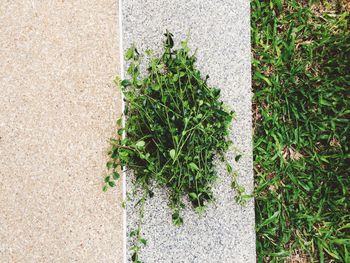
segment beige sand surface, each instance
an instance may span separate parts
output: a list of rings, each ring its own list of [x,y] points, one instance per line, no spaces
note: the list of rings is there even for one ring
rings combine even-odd
[[[0,262],[121,262],[122,250],[122,210],[120,206],[121,196],[120,184],[116,190],[105,193],[101,192],[108,143],[107,140],[112,134],[117,116],[120,111],[120,100],[117,90],[112,84],[113,77],[119,72],[117,0],[70,1],[66,0],[0,1],[0,221]]]

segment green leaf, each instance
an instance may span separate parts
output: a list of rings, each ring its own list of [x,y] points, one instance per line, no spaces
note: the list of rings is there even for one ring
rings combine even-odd
[[[140,148],[144,147],[145,146],[145,142],[143,141],[138,141],[136,144],[137,147]]]
[[[115,186],[115,182],[113,181],[112,181],[108,182],[108,183],[110,187],[114,187]]]
[[[239,186],[238,189],[238,190],[240,193],[244,193],[245,192],[245,188],[243,186]]]
[[[174,149],[172,149],[169,151],[170,156],[174,161],[175,158],[175,154],[176,154]]]
[[[153,85],[152,88],[154,91],[158,91],[160,89],[160,85]]]
[[[179,76],[177,75],[179,74],[174,74],[173,79],[172,78],[173,82],[179,81],[178,80]]]
[[[123,133],[125,129],[123,128],[119,128],[117,132],[117,134],[121,136]]]
[[[126,87],[131,85],[131,82],[130,81],[125,79],[126,80],[122,80],[120,84],[121,86]]]
[[[134,49],[135,48],[131,47],[127,49],[125,56],[126,60],[129,60],[134,57]]]
[[[164,35],[166,36],[165,47],[166,45],[166,47],[171,49],[174,45],[173,37],[172,39],[173,34],[167,31]]]
[[[265,76],[259,72],[257,70],[255,73],[255,77],[258,79],[264,80],[270,87],[272,84],[270,80]]]
[[[226,166],[226,170],[229,172],[227,173],[232,173],[233,170],[231,165],[227,163]]]
[[[132,230],[131,232],[130,230],[129,237],[133,237],[137,235],[137,231],[136,230]]]
[[[106,192],[108,190],[108,186],[106,185],[104,185],[102,189],[103,192]]]
[[[190,168],[193,170],[199,170],[198,166],[194,163],[192,162],[190,163],[189,164]]]
[[[118,172],[114,172],[113,174],[113,178],[114,180],[118,180],[120,178],[120,174]]]
[[[235,156],[235,161],[238,162],[242,156],[241,154]]]
[[[147,244],[147,240],[142,238],[141,237],[140,241],[142,244],[146,246]]]
[[[193,199],[197,199],[198,197],[196,193],[192,192],[188,194],[190,195],[189,196]]]
[[[172,220],[174,224],[174,225],[179,226],[182,224],[183,224],[183,220],[181,216],[180,216],[178,212],[176,212],[172,214]]]
[[[115,164],[111,161],[109,161],[106,163],[106,167],[109,169],[112,169],[114,165]]]
[[[121,157],[128,157],[129,156],[129,152],[126,150],[121,150],[119,153]]]
[[[258,227],[258,229],[259,229],[264,226],[268,225],[273,222],[275,222],[280,214],[280,211],[276,211],[276,212],[261,223]]]
[[[121,126],[122,124],[122,117],[118,119],[117,122],[116,122],[118,126]]]

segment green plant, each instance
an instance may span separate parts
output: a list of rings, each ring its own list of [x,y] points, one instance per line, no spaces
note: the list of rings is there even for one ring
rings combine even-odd
[[[132,261],[139,262],[139,253],[141,246],[146,244],[146,240],[141,237],[141,228],[145,199],[153,195],[151,184],[155,182],[157,186],[164,187],[169,191],[169,205],[172,210],[172,220],[175,225],[182,224],[181,210],[185,207],[184,199],[186,196],[198,213],[202,212],[206,205],[214,199],[212,186],[217,176],[213,160],[215,155],[219,155],[226,164],[228,172],[233,176],[232,187],[238,190],[237,201],[243,202],[245,198],[243,194],[244,190],[237,183],[231,166],[225,159],[224,153],[228,150],[231,143],[228,137],[230,125],[234,115],[232,111],[228,113],[220,99],[220,90],[207,85],[208,75],[204,79],[195,66],[195,55],[191,54],[186,41],[182,41],[180,49],[173,49],[174,43],[171,33],[167,32],[165,38],[163,54],[159,57],[153,55],[153,51],[147,50],[148,64],[146,75],[141,75],[140,68],[141,56],[135,47],[129,48],[126,53],[126,58],[130,63],[127,71],[129,78],[121,81],[120,85],[125,98],[126,107],[124,113],[127,119],[125,127],[118,130],[119,135],[126,133],[126,138],[112,139],[111,159],[106,166],[112,170],[112,175],[107,176],[104,190],[115,185],[113,179],[119,179],[117,169],[125,166],[133,171],[135,178],[135,186],[143,190],[143,194],[138,203],[140,207],[140,222],[136,229],[130,232],[130,236],[134,238]],[[117,124],[122,124],[120,119]]]
[[[262,1],[255,0],[251,2],[252,24],[253,78],[254,100],[254,161],[256,192],[256,217],[258,262],[275,262],[350,262],[350,212],[349,124],[350,104],[348,94],[350,83],[350,35],[348,26],[349,14],[338,1],[324,1],[312,4],[307,1],[280,0]]]

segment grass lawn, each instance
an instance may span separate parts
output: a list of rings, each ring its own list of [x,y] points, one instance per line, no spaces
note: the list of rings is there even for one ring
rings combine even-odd
[[[350,111],[350,61],[349,2],[345,0],[335,2],[325,1],[311,4],[307,1],[287,1],[277,0],[265,1],[251,0],[251,7],[253,67],[254,110],[254,161],[256,192],[257,253],[259,262],[350,262],[350,165],[349,139],[350,127],[349,123]]]

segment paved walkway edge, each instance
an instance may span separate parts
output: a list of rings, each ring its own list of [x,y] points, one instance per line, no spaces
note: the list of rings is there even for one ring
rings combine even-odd
[[[190,36],[189,46],[194,50],[198,48],[198,60],[197,65],[203,74],[210,74],[210,84],[219,87],[222,91],[222,100],[236,112],[237,117],[232,127],[232,138],[237,149],[243,155],[238,163],[234,162],[234,152],[229,153],[228,156],[239,175],[238,181],[244,185],[249,192],[253,190],[252,143],[250,35],[250,5],[248,0],[224,0],[214,1],[180,0],[176,1],[164,0],[130,0],[121,2],[122,12],[122,39],[124,51],[134,43],[141,53],[150,48],[158,52],[162,49],[163,34],[167,29],[174,34],[174,39],[178,44],[189,32]],[[146,204],[143,233],[148,240],[148,244],[142,251],[142,261],[146,263],[177,262],[208,262],[213,263],[256,262],[254,202],[253,200],[243,207],[234,203],[234,192],[230,187],[231,177],[225,173],[225,167],[219,167],[219,182],[215,185],[216,201],[201,219],[190,209],[184,211],[184,226],[179,228],[172,225],[171,220],[171,212],[167,205],[167,199],[164,193],[159,190],[155,191],[155,196]],[[126,208],[127,232],[137,223],[138,215],[131,205]],[[127,178],[125,189],[129,189],[131,183]],[[130,262],[130,256],[127,252],[127,261]],[[126,245],[128,249],[130,244],[128,239]]]

